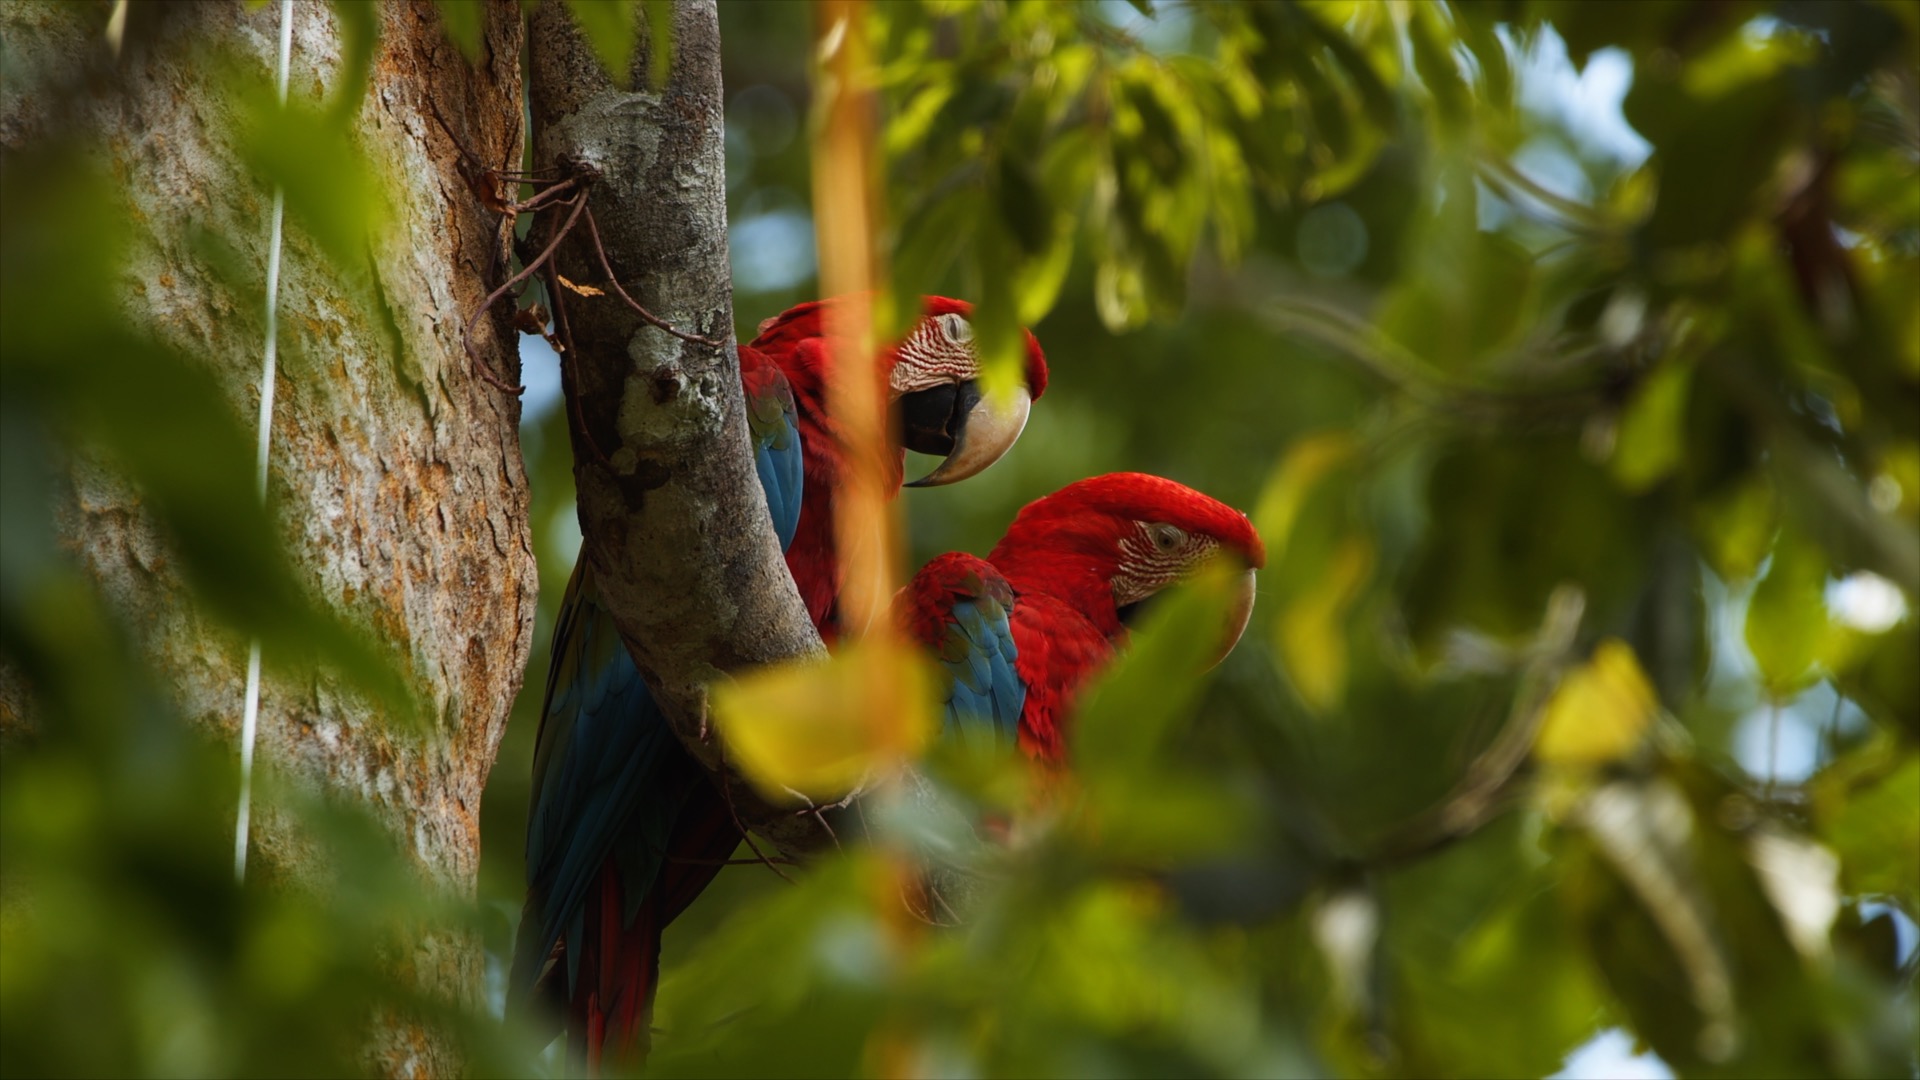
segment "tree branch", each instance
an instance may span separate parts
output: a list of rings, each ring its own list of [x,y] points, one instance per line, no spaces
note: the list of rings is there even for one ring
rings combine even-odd
[[[752,462],[735,350],[704,345],[690,335],[732,342],[731,298],[727,238],[719,32],[713,0],[680,0],[673,11],[674,59],[669,77],[657,92],[649,88],[647,45],[637,45],[627,91],[615,87],[561,4],[543,4],[531,19],[530,54],[535,161],[597,172],[589,197],[610,266],[627,295],[686,337],[651,326],[609,283],[586,229],[569,234],[556,256],[557,274],[602,289],[602,295],[554,295],[572,342],[564,383],[576,423],[574,466],[584,547],[605,605],[688,750],[715,773],[728,767],[706,721],[706,684],[724,673],[817,653],[821,647],[782,558]],[[760,800],[736,777],[728,782],[741,821],[792,854],[830,842],[811,820]]]

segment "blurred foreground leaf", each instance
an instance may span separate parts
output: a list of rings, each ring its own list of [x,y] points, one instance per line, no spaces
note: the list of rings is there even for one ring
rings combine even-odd
[[[797,793],[818,801],[834,801],[915,757],[938,730],[932,705],[935,681],[930,662],[916,650],[888,641],[869,640],[843,648],[822,662],[805,661],[756,672],[713,689],[712,710],[715,723],[744,772],[768,797],[777,799]]]
[[[1598,645],[1589,661],[1565,676],[1549,701],[1535,744],[1535,755],[1552,765],[1597,766],[1626,757],[1639,743],[1658,714],[1658,700],[1631,647],[1616,639],[1609,639]]]

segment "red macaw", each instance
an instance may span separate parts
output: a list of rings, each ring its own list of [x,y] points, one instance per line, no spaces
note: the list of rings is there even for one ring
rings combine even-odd
[[[1000,408],[982,397],[977,382],[980,364],[971,344],[970,304],[955,299],[928,297],[920,321],[904,339],[889,349],[883,361],[904,447],[945,458],[932,473],[905,486],[936,486],[958,481],[983,470],[1006,451],[1024,428],[1031,402],[1046,390],[1046,362],[1036,340],[1027,332],[1026,387]],[[801,501],[795,539],[787,553],[788,564],[814,624],[831,640],[839,630],[834,604],[840,581],[833,529],[834,499],[842,478],[841,444],[825,402],[832,350],[825,329],[825,318],[837,299],[804,303],[762,323],[753,345],[769,355],[785,375],[794,396],[807,480],[807,497]],[[892,457],[894,485],[903,477],[904,453]]]
[[[896,614],[910,636],[936,654],[951,679],[945,703],[948,732],[990,731],[1017,744],[1026,755],[1052,765],[1063,762],[1074,697],[1126,641],[1129,626],[1154,596],[1218,554],[1244,565],[1220,658],[1236,644],[1253,610],[1255,570],[1264,565],[1264,546],[1245,514],[1176,482],[1145,474],[1115,473],[1078,481],[1024,507],[986,560],[964,553],[945,553],[926,564],[896,599]]]
[[[588,563],[579,560],[562,604],[537,743],[526,859],[528,888],[509,984],[510,1009],[542,997],[562,1007],[572,1054],[594,1072],[607,1060],[637,1065],[647,1053],[662,931],[702,892],[741,841],[731,811],[702,768],[679,744],[598,599]],[[823,317],[832,300],[800,305],[762,324],[758,338],[738,350],[757,471],[789,568],[816,628],[830,641],[836,633],[840,575],[833,546],[833,497],[841,481],[843,451],[824,401],[831,355]],[[922,320],[882,355],[902,446],[946,458],[920,485],[953,483],[987,468],[1011,446],[1024,426],[1030,401],[1046,388],[1046,363],[1035,339],[1027,335],[1027,389],[1005,406],[981,399],[967,303],[936,297],[926,299]]]

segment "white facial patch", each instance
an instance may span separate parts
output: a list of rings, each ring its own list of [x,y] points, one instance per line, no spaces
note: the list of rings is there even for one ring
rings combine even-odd
[[[897,349],[899,358],[889,375],[889,388],[894,397],[942,385],[962,382],[979,376],[979,361],[973,345],[972,329],[967,319],[954,312],[922,319]]]
[[[1184,577],[1218,549],[1220,543],[1212,537],[1190,534],[1168,523],[1135,521],[1135,531],[1120,540],[1121,560],[1119,570],[1111,581],[1117,607],[1123,607],[1146,598]]]

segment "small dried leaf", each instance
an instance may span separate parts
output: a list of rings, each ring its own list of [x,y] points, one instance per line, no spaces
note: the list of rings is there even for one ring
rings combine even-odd
[[[524,334],[535,334],[544,335],[548,319],[546,310],[542,305],[536,304],[526,308],[518,309],[515,314],[514,323],[515,328]]]
[[[579,295],[586,297],[595,297],[604,295],[604,291],[596,287],[576,284],[563,275],[555,274],[562,286]]]
[[[473,186],[475,193],[484,206],[492,212],[510,216],[516,215],[515,205],[510,185],[494,170],[489,169],[474,179]]]

